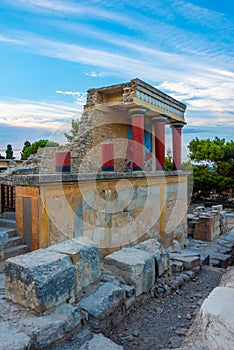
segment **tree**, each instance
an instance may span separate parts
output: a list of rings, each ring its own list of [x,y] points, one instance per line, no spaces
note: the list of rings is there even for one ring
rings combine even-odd
[[[6,159],[14,159],[13,154],[12,145],[10,144],[7,145],[6,154]]]
[[[79,120],[76,120],[72,119],[71,126],[71,131],[70,129],[69,133],[64,133],[64,135],[69,143],[71,143],[74,139],[79,129]]]
[[[190,152],[189,158],[196,162],[193,169],[194,179],[194,191],[202,191],[206,196],[212,191],[219,193],[234,188],[234,141],[227,142],[223,139],[216,137],[214,140],[208,139],[199,140],[197,137],[191,141],[188,147]]]
[[[23,153],[21,157],[22,160],[26,160],[32,154],[36,154],[38,149],[40,148],[47,147],[58,147],[59,145],[59,143],[53,141],[49,141],[44,139],[42,139],[33,143],[26,147],[25,148]]]
[[[165,162],[165,170],[167,171],[171,171],[173,170],[173,166],[172,153],[171,149],[169,148],[166,153]]]
[[[21,160],[28,159],[26,158],[25,157],[24,153],[27,148],[31,146],[31,143],[29,141],[25,141],[24,146],[21,152]]]

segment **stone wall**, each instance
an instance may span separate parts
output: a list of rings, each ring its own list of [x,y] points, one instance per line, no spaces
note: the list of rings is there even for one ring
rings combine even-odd
[[[115,171],[125,171],[125,158],[127,143],[127,134],[129,126],[128,123],[129,116],[124,113],[116,113],[110,110],[106,112],[95,110],[86,110],[82,115],[77,135],[71,145],[72,165],[72,172],[87,173],[100,171],[102,163],[101,160],[101,145],[103,142],[110,141],[115,144]]]
[[[170,246],[175,239],[182,243],[186,238],[187,234],[186,214],[187,208],[187,176],[183,173],[179,176],[165,176],[150,173],[147,175],[139,172],[138,174],[122,173],[102,174],[98,177],[85,174],[81,176],[65,175],[61,176],[57,175],[35,177],[15,177],[17,194],[16,213],[18,230],[27,243],[27,238],[24,234],[23,223],[23,208],[22,203],[24,197],[31,198],[33,232],[32,233],[33,249],[42,248],[80,236],[85,236],[93,240],[101,246],[102,254],[106,254],[149,238],[156,238],[166,247]],[[32,186],[28,186],[31,181]]]

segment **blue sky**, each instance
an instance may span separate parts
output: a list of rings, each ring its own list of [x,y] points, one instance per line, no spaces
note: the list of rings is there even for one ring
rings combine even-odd
[[[97,87],[121,83],[137,77],[158,88],[183,102],[187,105],[186,120],[188,124],[183,130],[185,146],[195,136],[202,138],[218,136],[228,140],[233,139],[234,113],[234,73],[233,69],[234,27],[234,0],[147,0],[110,1],[100,0],[81,1],[75,0],[1,0],[0,7],[0,150],[5,150],[8,143],[13,145],[14,150],[21,149],[25,140],[33,141],[43,138],[63,141],[62,134],[69,128],[71,120],[81,115],[87,89]]]

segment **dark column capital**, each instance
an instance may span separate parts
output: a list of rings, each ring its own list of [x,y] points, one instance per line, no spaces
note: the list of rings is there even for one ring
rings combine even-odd
[[[146,109],[145,108],[137,107],[135,108],[133,108],[129,109],[129,112],[130,116],[145,116],[146,113]]]
[[[178,129],[182,129],[183,128],[185,124],[181,123],[170,123],[170,127],[173,128]]]

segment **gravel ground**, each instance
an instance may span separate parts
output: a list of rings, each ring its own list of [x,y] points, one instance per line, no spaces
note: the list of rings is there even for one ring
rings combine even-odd
[[[172,349],[180,346],[184,339],[186,334],[194,319],[203,301],[209,294],[219,283],[223,270],[207,267],[202,269],[201,273],[188,282],[179,290],[173,294],[162,298],[150,298],[146,299],[143,305],[138,305],[111,334],[110,339],[116,343],[123,346],[125,350],[149,350]],[[81,334],[73,335],[70,339],[63,342],[61,344],[48,347],[48,350],[78,350],[83,342],[89,338],[87,330],[83,330]]]
[[[180,346],[184,339],[203,301],[215,287],[219,284],[223,269],[206,268],[201,271],[201,273],[188,282],[179,290],[173,294],[162,298],[158,298],[150,299],[148,303],[138,308],[123,320],[125,321],[113,332],[110,338],[118,344],[123,345],[125,350],[147,350],[172,349]]]

